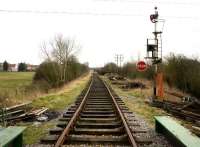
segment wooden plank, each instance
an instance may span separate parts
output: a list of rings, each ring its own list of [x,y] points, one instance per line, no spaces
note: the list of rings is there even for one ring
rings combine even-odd
[[[30,102],[26,102],[28,103],[24,103],[13,106],[9,107],[6,108],[6,111],[10,111],[14,109],[15,109],[26,106],[32,103]]]

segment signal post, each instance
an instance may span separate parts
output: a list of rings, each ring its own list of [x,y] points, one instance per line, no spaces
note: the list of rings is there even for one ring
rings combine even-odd
[[[162,35],[162,30],[158,31],[158,29],[157,28],[159,23],[163,23],[163,26],[165,21],[166,20],[160,19],[159,20],[159,16],[158,11],[156,6],[154,14],[150,15],[150,19],[151,21],[154,25],[154,33],[153,31],[154,38],[152,39],[147,39],[147,56],[146,58],[151,60],[153,66],[155,71],[153,85],[153,91],[152,102],[154,102],[157,98],[157,85],[156,81],[158,70],[158,64],[162,62],[162,40],[161,33]]]

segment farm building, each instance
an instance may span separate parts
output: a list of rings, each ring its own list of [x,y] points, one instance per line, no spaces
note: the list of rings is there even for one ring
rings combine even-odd
[[[38,65],[35,65],[27,64],[27,71],[35,71],[37,69]]]
[[[18,71],[18,67],[17,69],[18,65],[16,64],[9,64],[8,71],[13,72],[14,72]]]

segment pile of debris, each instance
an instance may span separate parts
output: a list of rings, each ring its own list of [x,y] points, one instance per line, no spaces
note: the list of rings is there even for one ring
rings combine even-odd
[[[34,109],[30,107],[30,103],[24,103],[22,104],[17,105],[10,107],[4,108],[0,108],[0,122],[4,122],[5,121],[10,122],[14,121],[29,120],[35,119],[41,115],[49,109],[44,107],[42,108]]]
[[[114,74],[110,74],[106,76],[108,77],[108,79],[113,82],[110,82],[115,85],[120,85],[122,89],[126,89],[139,88],[143,89],[146,88],[145,84],[141,83],[143,82],[133,81],[135,82],[131,81],[127,81],[129,80],[124,77],[119,75]]]
[[[121,81],[125,81],[128,80],[124,77],[119,75],[108,75],[108,79],[112,81],[119,81],[117,80]]]
[[[126,89],[140,88],[143,89],[147,87],[142,83],[140,82],[128,82],[121,88]]]

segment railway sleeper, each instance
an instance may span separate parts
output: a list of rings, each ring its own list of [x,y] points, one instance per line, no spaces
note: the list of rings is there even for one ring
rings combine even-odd
[[[93,118],[105,118],[112,117],[116,117],[116,114],[87,114],[81,113],[80,116],[83,117],[90,118],[88,117]]]
[[[88,99],[90,100],[87,100],[87,102],[98,102],[96,103],[100,102],[104,102],[102,103],[107,102],[111,102],[112,104],[112,101],[107,99],[108,100],[100,99],[94,99],[96,100],[92,99]]]
[[[118,136],[108,135],[103,136],[101,135],[83,135],[85,136],[81,135],[70,135],[68,139],[69,143],[73,143],[74,141],[74,143],[81,142],[94,144],[98,143],[102,144],[100,143],[120,143],[124,142],[122,143],[128,142],[128,140],[127,135],[122,135]]]
[[[52,129],[49,131],[50,136],[51,135],[60,135],[64,129],[59,127],[57,127]]]
[[[110,105],[112,106],[108,105],[86,105],[85,108],[112,108],[114,106]]]
[[[72,110],[69,110],[64,113],[65,114],[74,114],[76,112]]]
[[[111,108],[84,108],[85,111],[92,111],[96,110],[99,111],[97,110],[102,111],[112,111],[113,110],[112,106]]]
[[[65,128],[67,126],[68,122],[63,122],[65,121],[61,122],[58,122],[56,126],[58,127]]]
[[[49,135],[45,137],[40,140],[41,143],[44,144],[55,144],[57,140],[59,137],[59,135]]]
[[[105,103],[109,102],[112,103],[112,101],[108,99],[106,100],[98,99],[92,100],[94,99],[88,99],[87,102],[91,103],[89,102],[101,103]]]
[[[85,128],[78,128],[76,126],[72,132],[72,134],[83,134],[98,135],[96,134],[101,135],[105,135],[109,134],[111,135],[113,134],[118,135],[116,134],[120,135],[125,133],[124,127],[120,127],[108,129],[101,129],[97,128],[99,129]]]
[[[152,142],[152,138],[150,138],[150,137],[145,134],[147,133],[136,133],[138,134],[133,134],[133,136],[135,140],[138,144],[151,144]]]
[[[82,122],[78,121],[76,124],[77,128],[114,128],[119,127],[123,124],[119,121],[117,122],[109,122],[105,123],[97,122],[93,123],[95,122],[91,123],[93,122]]]
[[[120,119],[116,117],[106,118],[84,118],[80,117],[79,119],[80,121],[93,122],[99,122],[103,123],[104,121],[104,123],[109,122],[117,121]]]
[[[108,96],[99,96],[101,97],[97,96],[88,96],[88,99],[102,99],[107,100],[108,98]]]
[[[105,111],[97,110],[91,111],[86,110],[82,111],[82,113],[87,114],[114,114],[116,112],[112,111]]]
[[[85,104],[90,105],[96,105],[94,106],[103,105],[112,105],[112,103],[110,102],[88,102]]]

